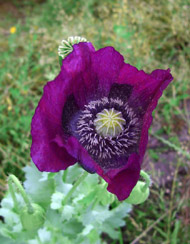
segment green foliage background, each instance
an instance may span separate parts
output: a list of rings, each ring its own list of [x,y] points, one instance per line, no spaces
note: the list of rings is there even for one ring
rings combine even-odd
[[[60,0],[34,0],[26,1],[11,0],[0,2],[0,48],[1,52],[0,61],[0,192],[2,197],[6,188],[6,178],[9,173],[14,173],[22,180],[24,176],[22,169],[30,160],[30,125],[32,116],[42,93],[43,86],[57,75],[59,71],[57,48],[61,40],[69,36],[80,35],[85,37],[95,45],[96,49],[109,45],[113,46],[122,53],[128,63],[148,72],[158,68],[165,69],[170,68],[175,79],[165,92],[154,115],[154,120],[152,128],[150,141],[156,140],[158,147],[154,148],[148,147],[148,163],[154,165],[166,153],[173,152],[175,163],[168,157],[165,162],[172,161],[174,174],[171,181],[160,187],[159,183],[153,187],[150,200],[142,206],[135,208],[126,229],[123,230],[124,239],[125,243],[129,243],[139,235],[144,233],[139,243],[189,243],[188,226],[190,222],[189,209],[190,162],[187,156],[190,151],[190,71],[189,67],[190,63],[190,17],[189,13],[190,5],[190,0],[163,0],[159,1],[153,0],[105,0],[101,1],[95,0],[70,0],[66,1]],[[158,172],[153,166],[152,173],[155,177],[159,177]],[[12,35],[9,29],[15,25],[17,31]],[[155,224],[148,233],[144,232],[151,224]],[[156,220],[166,213],[157,225]],[[167,144],[168,140],[171,145]]]

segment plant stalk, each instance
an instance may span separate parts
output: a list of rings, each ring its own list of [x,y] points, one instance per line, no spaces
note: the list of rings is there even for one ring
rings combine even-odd
[[[16,210],[18,210],[18,202],[16,198],[15,192],[14,191],[12,182],[13,183],[14,183],[18,189],[23,198],[26,205],[28,209],[28,213],[31,214],[35,211],[34,210],[29,199],[20,182],[17,177],[11,174],[10,176],[9,174],[8,182],[9,188]]]
[[[81,182],[87,177],[88,173],[89,172],[84,171],[84,172],[77,180],[74,184],[70,191],[68,193],[63,200],[62,204],[65,205],[69,199],[72,195],[73,193]]]

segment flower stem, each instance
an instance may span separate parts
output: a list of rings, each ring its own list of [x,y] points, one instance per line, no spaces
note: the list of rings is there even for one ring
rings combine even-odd
[[[65,205],[69,199],[72,195],[73,193],[81,182],[87,177],[88,173],[89,172],[84,171],[84,172],[77,180],[74,184],[70,191],[68,193],[63,200],[62,204]]]
[[[18,204],[15,193],[13,187],[11,180],[10,176],[11,177],[10,175],[8,180],[9,190],[14,203],[14,208],[15,206],[16,211],[18,211]]]
[[[123,240],[121,228],[119,230],[119,244],[123,244]]]
[[[28,209],[28,213],[32,214],[34,211],[34,210],[29,199],[20,182],[17,177],[13,175],[9,175],[8,182],[9,188],[16,210],[18,210],[18,202],[16,198],[15,192],[14,192],[12,183],[14,183],[18,189],[23,198],[26,205]]]
[[[66,182],[67,172],[69,171],[65,170],[63,174],[62,180],[64,181],[62,182]]]
[[[141,170],[140,175],[144,178],[146,183],[145,184],[141,189],[143,193],[144,191],[145,193],[146,189],[150,186],[151,181],[150,177],[145,171]]]

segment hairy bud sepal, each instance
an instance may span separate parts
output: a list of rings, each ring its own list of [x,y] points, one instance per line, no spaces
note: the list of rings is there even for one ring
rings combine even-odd
[[[43,226],[45,219],[45,212],[43,208],[37,204],[33,203],[32,206],[34,211],[32,212],[34,213],[29,213],[27,207],[24,208],[21,213],[20,216],[21,221],[23,228],[24,229],[28,231],[33,231],[37,230],[41,227]]]

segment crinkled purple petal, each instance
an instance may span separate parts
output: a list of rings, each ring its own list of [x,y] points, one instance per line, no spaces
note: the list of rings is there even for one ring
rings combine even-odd
[[[148,141],[148,130],[151,124],[152,120],[152,111],[156,108],[158,101],[161,96],[163,91],[173,79],[172,75],[170,74],[170,70],[154,70],[151,74],[147,74],[143,71],[139,71],[134,67],[130,65],[125,64],[122,69],[119,76],[118,83],[132,85],[133,89],[132,93],[128,101],[128,103],[136,112],[143,121],[140,141],[139,148],[140,162],[142,162]]]
[[[116,83],[121,69],[124,64],[124,60],[123,56],[112,47],[106,47],[99,50],[92,54],[92,72],[94,73],[95,77],[95,82],[98,83],[97,86],[97,92],[99,97],[108,96],[111,88],[112,84]]]
[[[77,159],[77,163],[78,161],[83,167],[83,168],[87,170],[88,172],[93,173],[97,172],[98,170],[102,171],[100,167],[97,164],[91,157],[88,153],[75,137],[68,137],[70,138],[66,141],[68,142],[64,144],[65,149],[69,152],[68,153]]]
[[[75,98],[77,103],[81,108],[86,104],[87,104],[91,96],[95,91],[96,87],[95,88],[94,76],[93,72],[91,70],[91,57],[95,50],[91,43],[88,43],[84,42],[73,46],[73,51],[62,61],[62,65],[61,70],[62,78],[64,81],[66,75],[70,78],[71,90]]]
[[[54,138],[58,135],[63,135],[63,131],[61,121],[62,111],[67,95],[67,91],[69,84],[65,78],[65,82],[62,81],[61,75],[58,75],[54,81],[48,83],[44,88],[44,92],[33,117],[31,127],[32,142],[31,151],[31,157],[33,161],[40,171],[56,172],[60,170],[66,169],[68,166],[73,165],[76,161],[76,159],[67,153],[65,149],[60,147],[57,143],[54,142]]]
[[[158,86],[154,85],[155,89],[150,102],[149,103],[145,114],[143,118],[143,124],[141,133],[141,137],[139,146],[140,162],[142,163],[143,158],[145,153],[147,142],[148,144],[148,130],[151,124],[153,118],[152,115],[153,110],[156,108],[159,98],[161,97],[164,90],[169,84],[173,79],[172,74],[171,76],[170,71],[169,69],[167,70],[157,70],[153,71],[150,75],[155,81],[155,83]]]
[[[152,101],[154,96],[158,90],[162,87],[162,91],[166,88],[173,78],[170,73],[170,70],[156,70],[154,71],[150,74],[148,74],[143,71],[139,71],[134,67],[128,64],[125,64],[122,68],[118,79],[118,83],[131,85],[133,87],[133,91],[129,101],[127,102],[133,107],[141,107],[141,110],[144,112]],[[167,84],[165,86],[165,88],[163,84]]]
[[[118,76],[121,69],[124,64],[124,60],[123,56],[112,47],[106,47],[99,50],[95,51],[91,43],[80,43],[73,46],[73,52],[68,55],[62,62],[62,76],[64,77],[65,73],[68,73],[70,77],[70,81],[72,84],[72,90],[78,105],[82,108],[86,104],[90,101],[104,96],[108,96],[110,89],[112,84],[117,82]]]

